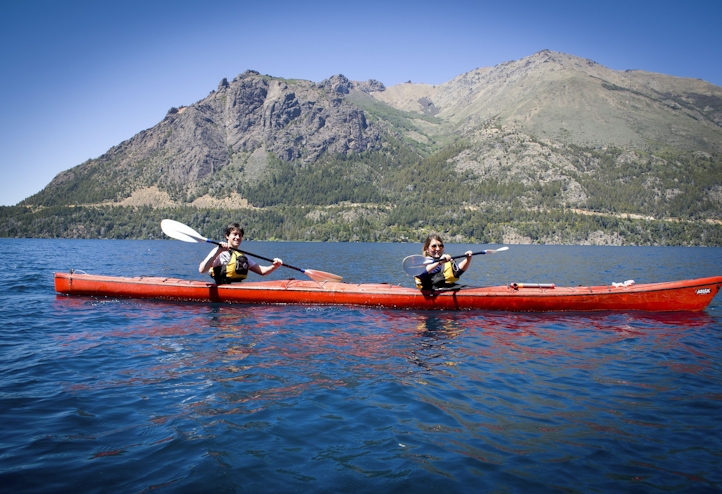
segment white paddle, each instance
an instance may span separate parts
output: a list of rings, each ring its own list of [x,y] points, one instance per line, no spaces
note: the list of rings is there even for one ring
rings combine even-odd
[[[169,219],[165,219],[161,221],[161,227],[164,233],[170,237],[182,241],[192,243],[205,242],[220,245],[220,242],[208,239],[204,237],[188,226],[179,222]],[[337,275],[317,270],[307,269],[303,269],[283,263],[282,266],[301,272],[305,274],[315,281],[320,282],[340,282],[343,278]],[[269,262],[273,262],[273,260],[244,250],[232,249],[243,253]]]
[[[420,255],[412,255],[405,258],[402,263],[404,271],[408,274],[414,276],[418,276],[424,273],[427,265],[437,262],[446,262],[445,258],[438,260]],[[508,250],[507,245],[498,249],[492,250],[485,250],[473,253],[471,255],[480,255],[491,254]],[[466,257],[464,254],[450,258],[453,259],[457,259]]]

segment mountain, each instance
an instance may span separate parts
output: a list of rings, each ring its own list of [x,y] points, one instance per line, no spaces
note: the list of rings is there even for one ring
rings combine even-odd
[[[0,229],[6,236],[43,229],[37,236],[83,235],[147,236],[146,230],[120,230],[117,221],[100,229],[88,218],[88,227],[49,232],[37,215],[75,215],[81,207],[105,211],[104,216],[124,215],[125,221],[134,222],[133,215],[117,211],[123,207],[176,208],[165,213],[192,216],[194,211],[211,211],[219,223],[234,208],[265,225],[254,232],[260,238],[396,240],[421,236],[430,229],[441,230],[457,240],[558,243],[716,244],[722,240],[722,88],[702,81],[640,71],[615,71],[580,57],[544,50],[525,58],[467,72],[439,86],[409,83],[388,87],[375,80],[357,82],[338,74],[319,83],[273,77],[248,70],[230,81],[223,79],[207,97],[191,105],[171,108],[161,122],[89,161],[58,174],[46,188],[21,203],[28,226],[8,211]]]
[[[185,199],[208,177],[214,177],[222,170],[233,171],[233,181],[252,181],[263,175],[270,155],[281,160],[303,164],[315,161],[324,153],[333,154],[357,153],[381,146],[378,129],[368,125],[364,113],[343,99],[343,94],[352,86],[362,86],[339,76],[317,84],[308,81],[286,80],[262,76],[254,71],[247,71],[230,82],[223,78],[216,90],[200,101],[187,107],[171,108],[163,120],[153,128],[142,131],[130,139],[112,148],[102,156],[59,174],[43,192],[27,200],[26,204],[93,203],[106,201],[117,202],[152,187]]]
[[[396,108],[421,114],[432,113],[440,119],[455,124],[461,132],[473,132],[482,123],[491,119],[501,125],[513,127],[528,134],[578,145],[644,148],[666,146],[711,152],[722,151],[722,88],[699,80],[683,79],[641,71],[613,71],[590,60],[544,50],[522,60],[504,63],[493,67],[473,70],[439,86],[400,84],[380,93],[373,93],[376,98]]]

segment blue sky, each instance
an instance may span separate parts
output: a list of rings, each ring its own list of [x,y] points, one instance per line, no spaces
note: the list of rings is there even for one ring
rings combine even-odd
[[[522,58],[545,48],[587,58],[615,70],[638,69],[682,77],[698,78],[722,86],[722,0],[652,1],[479,0],[413,1],[259,1],[59,0],[0,0],[0,205],[13,205],[44,188],[56,174],[104,153],[111,147],[160,122],[170,107],[191,104],[205,97],[225,76],[229,80],[248,69],[275,76],[320,81],[340,72],[352,80],[376,79],[389,86],[407,81],[440,84],[470,70]]]

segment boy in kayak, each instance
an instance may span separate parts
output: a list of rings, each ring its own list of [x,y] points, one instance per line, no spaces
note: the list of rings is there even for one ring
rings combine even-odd
[[[450,287],[456,284],[459,278],[466,270],[470,264],[473,253],[471,250],[465,252],[465,258],[457,265],[450,255],[443,253],[444,247],[444,242],[438,234],[430,234],[425,241],[422,252],[424,256],[432,258],[435,262],[426,265],[426,272],[416,277],[415,280],[417,288],[424,290],[430,290]],[[444,262],[439,262],[443,260],[447,260]]]
[[[225,230],[226,242],[222,242],[219,246],[212,250],[199,266],[199,272],[204,273],[210,271],[210,276],[219,284],[223,284],[243,281],[247,276],[249,270],[263,276],[274,271],[284,263],[278,258],[273,258],[273,264],[269,266],[261,266],[246,257],[243,253],[238,250],[243,239],[244,230],[239,223],[230,223]]]

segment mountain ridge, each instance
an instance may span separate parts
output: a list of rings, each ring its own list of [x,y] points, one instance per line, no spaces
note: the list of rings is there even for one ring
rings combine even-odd
[[[683,130],[695,117],[701,124],[697,130],[703,137],[703,141],[695,144],[708,150],[722,151],[719,128],[722,124],[722,88],[696,79],[685,79],[640,71],[614,71],[589,60],[565,54],[543,50],[521,60],[506,62],[495,66],[472,70],[438,86],[424,87],[422,97],[430,101],[437,111],[436,115],[461,125],[463,129],[469,129],[490,118],[497,118],[501,124],[516,124],[520,129],[580,145],[621,145],[644,146],[650,141],[658,143],[671,141],[683,147],[691,133]],[[641,123],[649,105],[666,113],[665,117],[672,119],[675,127],[664,133],[650,133],[632,126]],[[405,105],[395,105],[407,111],[424,112],[423,103],[414,105],[407,101]],[[394,101],[388,96],[399,87],[403,90],[408,84],[388,88],[387,94],[378,98],[394,106]],[[562,125],[584,130],[567,129],[566,136],[558,132]],[[626,111],[621,106],[624,100],[635,108]],[[626,98],[619,98],[614,92],[623,93]],[[705,102],[695,107],[695,99]],[[559,122],[555,129],[549,122]],[[599,114],[596,109],[603,109],[604,114]],[[679,132],[685,139],[677,138]]]
[[[295,239],[363,238],[348,231],[384,232],[382,238],[401,238],[433,229],[445,231],[460,239],[508,238],[534,242],[565,242],[558,219],[571,213],[586,229],[566,240],[584,243],[613,238],[611,228],[598,218],[623,218],[632,222],[665,221],[676,218],[694,223],[705,238],[718,238],[717,225],[722,215],[722,88],[705,82],[639,71],[616,71],[580,57],[544,50],[524,58],[466,72],[440,85],[405,83],[389,87],[376,80],[352,81],[339,73],[320,82],[274,77],[247,70],[230,81],[222,79],[215,90],[192,105],[171,108],[162,121],[114,147],[101,156],[58,174],[43,190],[19,204],[28,208],[128,207],[224,209],[270,213],[265,237]],[[656,243],[655,237],[640,236],[630,230],[627,241]],[[494,217],[506,224],[487,228],[481,217]],[[304,230],[283,226],[290,221],[309,226]],[[341,217],[328,212],[328,206],[337,208]],[[585,230],[598,220],[597,231]]]

